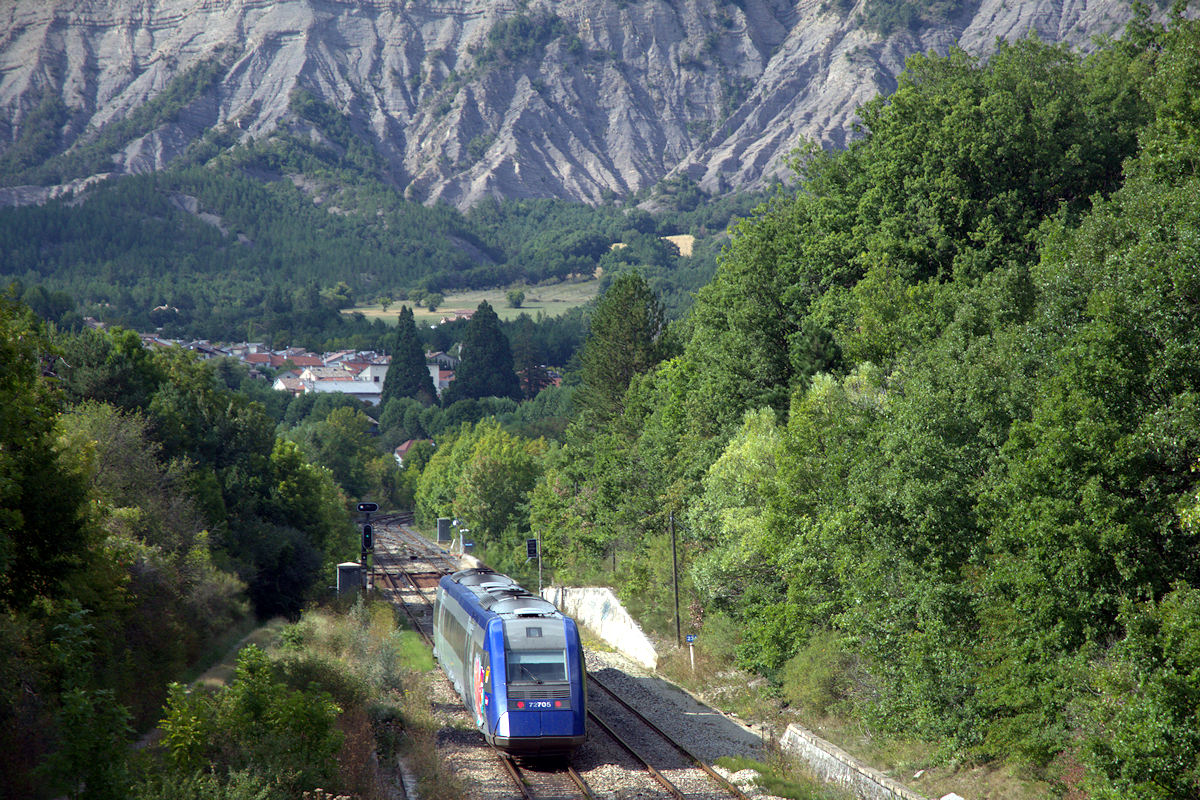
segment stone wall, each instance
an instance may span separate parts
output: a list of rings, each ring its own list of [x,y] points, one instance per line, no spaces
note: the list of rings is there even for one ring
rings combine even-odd
[[[594,633],[619,652],[641,665],[652,670],[657,667],[657,655],[652,644],[638,625],[623,607],[613,592],[609,588],[573,587],[550,587],[543,590],[542,596]]]
[[[783,751],[803,761],[815,776],[824,781],[840,785],[864,800],[925,800],[927,799],[883,774],[860,763],[846,752],[797,725],[791,724],[779,742]]]

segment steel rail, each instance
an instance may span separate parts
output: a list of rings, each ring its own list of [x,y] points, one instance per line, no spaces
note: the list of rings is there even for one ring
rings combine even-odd
[[[508,758],[496,751],[499,758],[509,776],[513,781],[524,800],[534,800],[527,787],[516,765]]]
[[[409,618],[412,623],[413,627],[432,649],[433,644],[432,639],[424,630],[420,622],[408,607],[408,603],[401,600],[398,604]],[[394,578],[387,571],[381,571],[381,575],[387,583],[391,584],[390,588],[392,591],[399,592],[403,590],[396,586]]]
[[[665,732],[657,725],[638,711],[597,678],[593,673],[589,672],[588,676],[589,682],[601,689],[642,722],[657,733],[669,744],[704,772],[724,789],[740,800],[751,800],[748,796],[709,766],[703,761]]]
[[[392,570],[400,573],[411,586],[412,590],[419,596],[426,606],[433,606],[425,595],[424,591],[400,565],[396,563],[380,567],[381,574],[393,591],[402,591],[396,584],[395,579],[391,573]],[[523,800],[534,800],[527,787],[517,767],[512,761],[497,750],[494,750],[505,771],[513,781]],[[433,644],[431,636],[426,633],[416,616],[409,607],[409,603],[404,598],[400,598],[398,603],[412,622],[414,627],[432,649]]]
[[[621,737],[606,723],[592,711],[588,710],[588,716],[620,746],[648,771],[650,775],[674,797],[678,800],[687,800],[684,794],[665,776],[637,751]]]
[[[427,560],[433,565],[437,566],[436,562],[440,562],[439,568],[445,573],[452,573],[459,569],[460,565],[438,545],[420,534],[413,531],[405,522],[398,522],[393,529],[390,525],[386,533],[400,541],[401,545],[418,556]]]
[[[576,785],[586,800],[597,800],[595,795],[591,790],[582,776],[573,766],[568,764],[566,767],[567,774]]]
[[[393,591],[401,591],[396,585],[392,571],[398,572],[410,584],[411,588],[426,606],[432,606],[424,591],[398,562],[378,567],[381,573]],[[528,789],[519,769],[514,762],[499,751],[493,750],[500,761],[505,771],[513,781],[523,800],[534,800]],[[404,598],[400,598],[399,604],[411,621],[414,627],[432,649],[432,639],[423,629],[421,624],[410,608],[409,603]]]

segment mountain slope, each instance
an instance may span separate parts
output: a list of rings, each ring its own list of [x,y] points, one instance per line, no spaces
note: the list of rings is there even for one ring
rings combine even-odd
[[[732,0],[621,1],[363,0],[0,0],[0,158],[6,166],[0,203],[33,202],[54,190],[13,188],[20,183],[58,183],[102,173],[160,170],[205,136],[224,143],[260,139],[296,122],[288,103],[299,88],[348,115],[352,130],[373,143],[385,178],[412,199],[467,207],[484,197],[562,197],[591,201],[632,194],[673,173],[684,173],[710,192],[757,186],[785,173],[787,155],[805,136],[834,147],[848,141],[858,104],[892,88],[908,54],[959,45],[983,53],[998,36],[1012,39],[1030,33],[1082,47],[1093,35],[1117,32],[1132,14],[1124,0],[941,3],[942,13],[880,35],[887,25],[864,26],[862,19],[923,4],[882,0]],[[40,159],[68,149],[73,160],[49,177],[29,171]],[[301,125],[301,133],[318,140],[322,131]]]

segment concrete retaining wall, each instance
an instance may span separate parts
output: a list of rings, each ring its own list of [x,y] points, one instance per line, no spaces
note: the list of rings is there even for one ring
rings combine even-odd
[[[543,590],[541,595],[628,658],[651,670],[657,667],[657,655],[652,644],[640,627],[625,610],[613,592],[607,588],[550,587]]]
[[[927,799],[877,771],[860,763],[846,752],[798,725],[790,724],[780,741],[780,747],[787,753],[802,760],[816,777],[827,782],[835,783],[853,792],[856,796],[865,800],[925,800]]]

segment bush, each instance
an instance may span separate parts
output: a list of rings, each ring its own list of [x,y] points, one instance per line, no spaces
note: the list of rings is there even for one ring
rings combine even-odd
[[[725,613],[716,613],[706,616],[697,642],[699,649],[722,664],[732,664],[735,660],[737,647],[741,640],[742,633],[740,624]]]
[[[782,673],[783,693],[790,703],[816,715],[825,716],[847,697],[851,683],[849,676],[851,657],[841,648],[841,637],[834,631],[821,631],[811,636],[807,643],[785,664]]]
[[[239,653],[235,680],[214,695],[187,690],[179,684],[172,684],[165,717],[161,722],[169,762],[179,777],[193,776],[207,766],[221,776],[246,771],[268,784],[278,784],[294,797],[301,791],[336,784],[339,754],[343,737],[335,724],[340,710],[329,693],[311,688],[295,692],[279,679],[266,653],[252,644]]]

